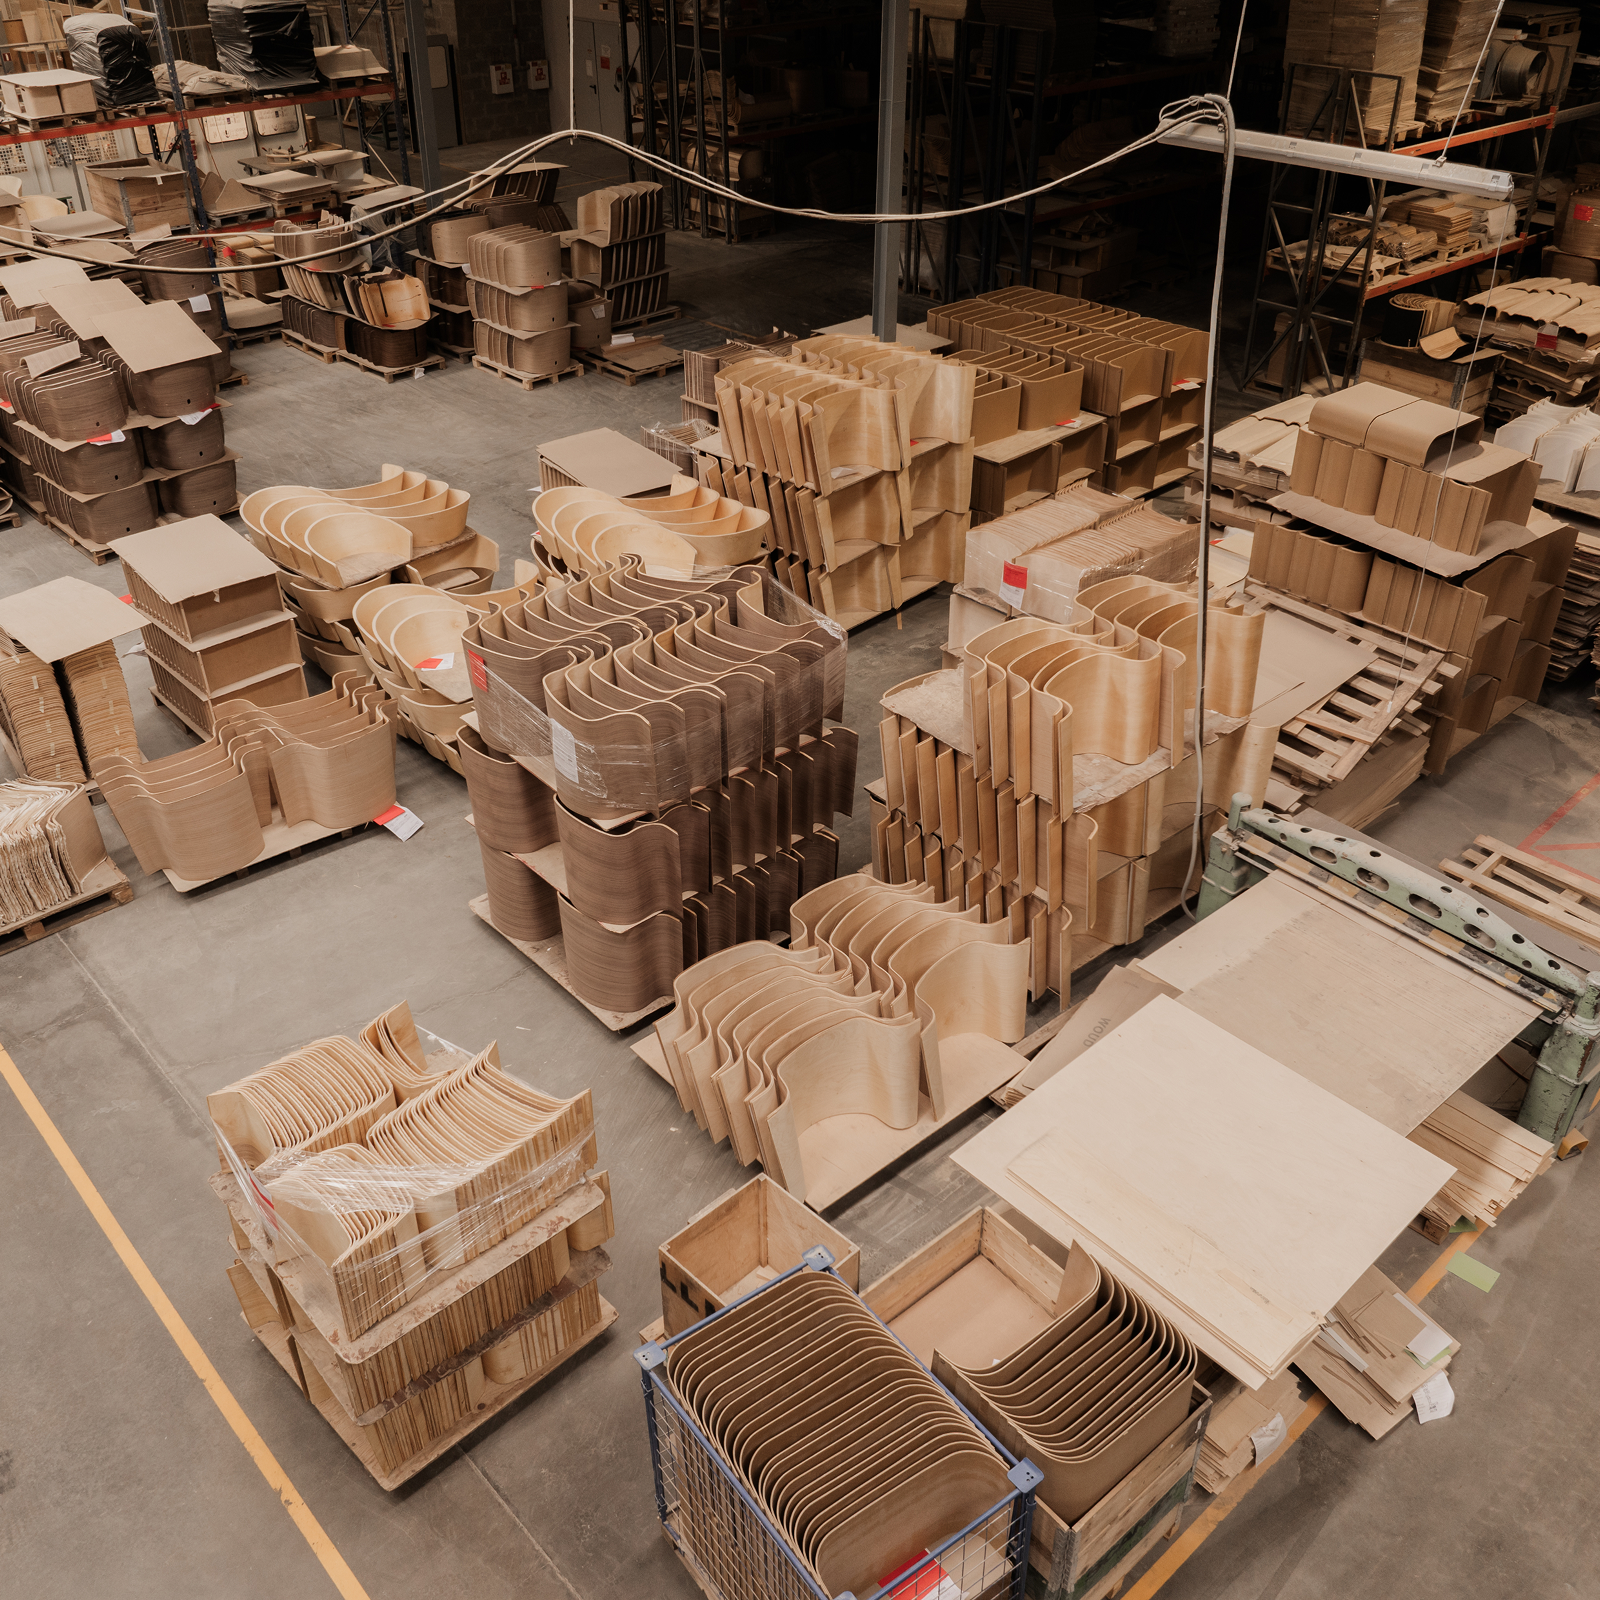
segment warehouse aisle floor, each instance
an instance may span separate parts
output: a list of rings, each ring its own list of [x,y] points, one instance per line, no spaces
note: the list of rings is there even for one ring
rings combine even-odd
[[[0,1042],[309,1510],[373,1600],[692,1596],[656,1525],[637,1372],[629,1357],[636,1331],[659,1314],[656,1244],[747,1173],[697,1131],[665,1086],[615,1037],[465,909],[483,883],[462,782],[408,743],[400,745],[400,796],[427,824],[407,843],[374,829],[186,898],[141,874],[103,807],[96,811],[136,892],[132,903],[0,959]],[[223,1271],[232,1258],[222,1212],[205,1182],[218,1163],[204,1113],[205,1094],[315,1036],[353,1030],[403,996],[427,1029],[473,1049],[497,1038],[509,1069],[556,1094],[593,1089],[602,1163],[612,1172],[618,1228],[604,1292],[621,1313],[614,1331],[395,1496],[379,1490],[246,1330]],[[1578,1453],[1600,1428],[1592,1349],[1600,1178],[1590,1154],[1545,1177],[1472,1252],[1504,1273],[1491,1295],[1448,1277],[1428,1305],[1465,1346],[1454,1367],[1456,1415],[1425,1430],[1408,1421],[1379,1445],[1325,1412],[1161,1592],[1171,1600],[1457,1600],[1462,1594],[1592,1596],[1599,1553]],[[10,1092],[0,1086],[0,1277],[9,1305],[0,1359],[0,1592],[29,1600],[276,1600],[337,1592]],[[505,570],[526,547],[536,441],[590,427],[677,419],[672,378],[627,389],[595,376],[526,394],[461,365],[392,387],[272,344],[239,353],[251,384],[227,392],[243,492],[274,482],[361,483],[385,460],[427,467],[474,492],[473,526],[499,540]],[[1459,759],[1445,781],[1421,783],[1376,831],[1424,861],[1455,853],[1479,831],[1520,842],[1600,772],[1600,726],[1576,686],[1553,708],[1527,707]],[[892,1267],[984,1197],[946,1155],[993,1113],[982,1111],[832,1216],[862,1246],[864,1283]],[[698,241],[670,245],[702,314],[743,326],[766,302],[832,321],[849,284],[808,281],[825,247],[806,233],[700,263]],[[946,604],[933,595],[851,637],[848,720],[863,732],[860,779],[877,777],[876,699],[887,686],[937,665]],[[0,534],[0,594],[70,573],[122,593],[119,567],[97,567],[32,521]],[[150,701],[143,657],[125,660],[147,754],[190,743]],[[1408,1233],[1383,1258],[1386,1271],[1409,1284],[1438,1252]],[[1600,798],[1569,810],[1562,842],[1600,839]],[[842,869],[867,859],[864,809],[843,831]]]

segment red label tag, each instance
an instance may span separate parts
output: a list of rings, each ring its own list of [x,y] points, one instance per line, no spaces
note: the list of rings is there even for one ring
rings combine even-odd
[[[466,653],[470,679],[475,689],[487,690],[487,674],[485,664],[482,657],[469,650]]]
[[[394,820],[403,814],[404,808],[396,804],[373,819],[375,824],[384,825]]]
[[[1575,202],[1572,210],[1573,220],[1580,222],[1589,222],[1593,220],[1594,214],[1594,208],[1592,204],[1580,203]]]
[[[1060,419],[1056,425],[1057,427],[1067,427],[1076,426],[1078,418]]]
[[[438,668],[440,666],[442,658],[436,656],[419,661],[414,664],[416,670],[430,670]]]
[[[1020,589],[1025,589],[1028,577],[1027,567],[1009,562],[1004,562],[1002,580],[1004,585]]]
[[[124,603],[132,604],[132,597],[130,593],[120,596],[119,599]]]
[[[600,66],[602,70],[610,70],[610,65],[609,56],[603,53],[600,58]]]
[[[1552,351],[1557,348],[1559,336],[1559,326],[1552,321],[1540,327],[1536,335],[1536,348],[1545,351]]]

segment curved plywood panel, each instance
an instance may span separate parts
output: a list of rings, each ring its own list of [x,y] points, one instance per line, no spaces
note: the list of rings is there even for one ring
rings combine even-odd
[[[558,803],[556,816],[569,898],[582,914],[611,926],[629,926],[661,911],[676,915],[681,911],[682,889],[678,833],[661,823],[640,823],[612,832],[601,830]]]
[[[489,747],[472,727],[462,727],[457,740],[479,840],[488,849],[511,854],[528,854],[558,841],[554,793],[510,757]]]
[[[308,507],[285,524],[286,530],[307,516],[298,540],[316,563],[316,575],[332,588],[344,588],[361,583],[404,564],[412,552],[408,532],[384,517],[364,512],[341,512],[312,518]]]
[[[620,1012],[636,1011],[672,992],[673,983],[683,970],[681,926],[677,915],[656,914],[619,933],[580,913],[566,899],[557,896],[567,970],[575,993],[592,1005]]]

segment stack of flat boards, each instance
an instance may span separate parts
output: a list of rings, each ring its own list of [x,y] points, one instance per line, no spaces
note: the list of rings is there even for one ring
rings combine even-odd
[[[1061,1242],[1077,1242],[1185,1336],[1253,1389],[1283,1369],[1338,1299],[1451,1176],[1450,1166],[1170,997],[1158,996],[955,1153],[956,1162]]]
[[[0,718],[26,776],[63,783],[82,784],[86,779],[71,725],[52,667],[24,649],[15,654],[0,653]]]

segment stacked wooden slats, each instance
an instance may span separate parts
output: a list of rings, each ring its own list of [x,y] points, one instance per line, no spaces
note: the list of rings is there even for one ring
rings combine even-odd
[[[1440,865],[1445,874],[1557,931],[1566,933],[1600,949],[1600,897],[1594,880],[1546,859],[1480,834],[1464,852],[1462,861],[1443,860]]]
[[[15,654],[0,653],[0,721],[24,773],[31,777],[65,783],[83,783],[86,777],[73,734],[71,723],[51,666],[24,649]]]
[[[1300,1398],[1298,1379],[1292,1370],[1287,1370],[1253,1392],[1229,1377],[1213,1381],[1213,1415],[1202,1440],[1195,1471],[1196,1482],[1209,1493],[1217,1494],[1257,1459],[1253,1435],[1270,1426],[1275,1416],[1281,1417],[1287,1429],[1292,1427],[1308,1403]]]
[[[1407,1137],[1412,1141],[1455,1166],[1455,1176],[1423,1210],[1423,1215],[1448,1228],[1463,1216],[1494,1225],[1507,1205],[1554,1161],[1554,1146],[1462,1092],[1456,1092]]]

